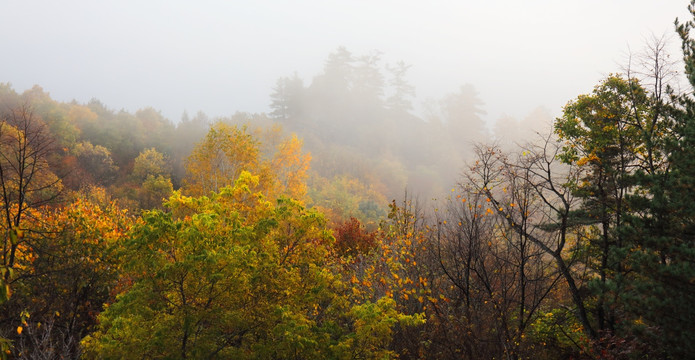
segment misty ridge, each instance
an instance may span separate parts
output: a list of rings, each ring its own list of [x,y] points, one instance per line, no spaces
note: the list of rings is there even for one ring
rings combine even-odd
[[[67,176],[65,183],[77,188],[87,182],[111,188],[116,197],[133,209],[144,208],[135,195],[132,175],[136,158],[148,148],[163,154],[166,170],[159,175],[170,176],[173,189],[181,188],[186,176],[185,163],[195,146],[203,139],[212,125],[218,123],[249,127],[261,143],[267,142],[270,147],[277,145],[278,137],[295,133],[303,143],[303,150],[312,154],[308,182],[308,205],[332,210],[337,221],[353,216],[373,226],[386,214],[386,206],[391,200],[400,199],[407,193],[424,204],[443,195],[458,182],[467,161],[472,160],[474,145],[498,143],[508,150],[537,136],[537,131],[548,132],[552,121],[547,110],[539,108],[521,121],[508,117],[498,118],[491,131],[480,116],[485,114],[484,104],[471,84],[463,85],[441,99],[427,99],[422,106],[423,117],[414,115],[415,88],[407,80],[409,66],[404,62],[382,64],[379,51],[355,56],[342,46],[327,56],[323,70],[306,83],[295,74],[278,79],[269,96],[270,111],[266,114],[238,112],[228,117],[209,118],[202,110],[191,116],[186,111],[178,122],[164,118],[158,110],[144,107],[133,114],[123,110],[115,111],[95,98],[86,104],[56,102],[38,85],[22,94],[15,93],[10,84],[3,85],[3,103],[7,107],[24,101],[30,104],[51,129],[75,169],[61,169]],[[264,137],[263,133],[273,132],[277,134]]]

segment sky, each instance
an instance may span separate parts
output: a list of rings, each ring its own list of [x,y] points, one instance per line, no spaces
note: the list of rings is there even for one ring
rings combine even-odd
[[[212,117],[233,115],[236,111],[269,112],[269,96],[278,78],[296,73],[308,84],[321,71],[328,54],[342,45],[357,56],[380,50],[384,64],[403,61],[411,66],[407,79],[416,87],[416,110],[425,99],[438,99],[466,84],[473,84],[484,104],[485,120],[491,123],[504,115],[521,119],[540,105],[558,117],[563,105],[580,94],[587,93],[606,75],[619,71],[630,53],[638,53],[652,35],[671,37],[674,56],[680,56],[673,23],[676,17],[689,20],[686,0],[462,0],[456,1],[364,0],[146,1],[142,0],[66,1],[0,0],[0,82],[10,83],[19,92],[38,84],[56,100],[86,102],[95,97],[111,109],[131,111],[150,106],[177,122],[185,110],[192,115],[201,110]]]

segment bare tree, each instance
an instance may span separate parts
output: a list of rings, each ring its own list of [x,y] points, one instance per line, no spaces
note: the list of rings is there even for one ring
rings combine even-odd
[[[549,241],[547,232],[540,230],[536,223],[546,222],[545,205],[527,179],[530,170],[510,161],[498,148],[478,146],[476,150],[477,158],[449,200],[446,213],[436,215],[436,227],[432,234],[434,268],[439,269],[439,292],[452,304],[444,309],[435,308],[435,316],[441,328],[439,337],[449,341],[440,341],[440,356],[456,358],[462,353],[467,358],[494,358],[502,356],[510,360],[529,355],[524,339],[539,310],[561,277],[546,252],[532,241],[532,236],[545,244]]]
[[[61,187],[61,180],[51,172],[47,159],[53,151],[53,140],[46,126],[34,113],[30,105],[24,104],[10,108],[0,115],[0,210],[2,214],[0,224],[3,231],[2,264],[7,270],[15,267],[18,246],[27,241],[24,235],[28,227],[25,223],[26,219],[32,216],[30,210],[38,208],[51,202],[59,195]],[[4,280],[9,281],[11,275],[6,271]]]
[[[471,176],[475,178],[477,189],[485,194],[493,205],[494,210],[507,224],[509,229],[534,245],[553,260],[561,278],[565,280],[575,308],[575,314],[587,333],[592,338],[597,338],[597,333],[589,318],[584,295],[580,290],[581,277],[577,276],[572,268],[577,259],[569,245],[572,230],[581,225],[574,222],[570,213],[577,207],[577,201],[567,185],[577,180],[580,176],[578,168],[571,165],[561,164],[557,158],[563,145],[555,141],[552,135],[548,135],[540,145],[528,145],[516,161],[510,161],[505,158],[495,157],[495,149],[478,148],[478,154],[485,161],[478,161]],[[511,206],[506,204],[499,187],[504,185],[502,180],[505,168],[514,172],[509,174],[517,179],[542,203],[543,209],[531,223],[520,212],[511,210]],[[566,258],[567,253],[572,256]]]

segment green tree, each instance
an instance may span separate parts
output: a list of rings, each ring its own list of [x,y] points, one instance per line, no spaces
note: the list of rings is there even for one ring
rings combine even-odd
[[[150,176],[169,176],[169,169],[168,162],[165,156],[154,148],[144,149],[135,159],[133,167],[133,175],[136,179],[141,181],[146,179]]]
[[[596,226],[588,240],[590,259],[586,265],[595,271],[599,278],[591,284],[597,294],[596,315],[598,329],[615,333],[618,321],[616,312],[618,297],[624,285],[622,281],[625,270],[623,250],[627,245],[620,230],[629,211],[625,196],[632,191],[633,185],[631,178],[634,169],[640,164],[637,154],[644,151],[644,142],[639,127],[634,125],[646,117],[649,103],[646,92],[635,79],[625,80],[617,76],[610,76],[596,87],[590,95],[583,95],[565,106],[563,116],[555,122],[556,132],[565,145],[560,156],[563,162],[576,165],[583,171],[578,183],[568,184],[582,202],[580,207],[572,212],[573,222]]]
[[[393,305],[387,301],[377,303],[378,309],[371,305],[351,306],[344,294],[344,286],[332,269],[329,253],[333,240],[320,213],[302,208],[295,200],[282,199],[273,205],[259,191],[259,178],[243,171],[233,187],[226,187],[208,197],[191,198],[175,193],[168,202],[169,214],[156,210],[145,213],[142,224],[135,229],[123,252],[125,274],[134,284],[100,316],[99,330],[83,340],[86,358],[127,358],[135,354],[158,358],[218,358],[259,359],[346,358],[355,351],[364,352],[366,358],[376,358],[375,354],[388,355],[389,329],[393,324],[415,320],[393,310]]]
[[[644,352],[658,358],[676,359],[690,357],[695,351],[695,344],[690,340],[695,332],[695,310],[692,305],[695,301],[695,221],[695,195],[692,190],[695,182],[695,99],[690,91],[678,96],[667,87],[665,92],[671,96],[671,104],[661,101],[658,91],[654,91],[651,121],[645,129],[651,147],[649,153],[653,166],[640,168],[636,173],[637,190],[628,197],[634,211],[627,219],[624,229],[625,237],[632,241],[633,246],[626,250],[632,275],[630,279],[630,287],[623,296],[633,317],[631,322],[633,334],[646,344]],[[685,71],[691,90],[695,85],[695,40],[690,36],[695,23],[692,18],[683,23],[676,21],[676,28],[681,38],[685,65]],[[691,1],[688,9],[695,19],[695,1]]]
[[[277,80],[276,85],[270,97],[271,101],[270,106],[271,110],[270,117],[292,124],[298,121],[302,113],[304,85],[302,81],[296,73],[291,77],[283,77]]]
[[[100,186],[110,185],[116,178],[118,168],[115,164],[111,156],[111,152],[105,147],[100,145],[95,146],[88,142],[81,142],[75,146],[72,152],[76,158],[80,169],[72,169],[77,171],[82,179],[83,184],[89,183]]]
[[[406,79],[407,72],[411,65],[407,65],[402,61],[398,61],[395,65],[386,67],[391,76],[388,81],[391,88],[391,95],[387,98],[386,103],[389,109],[396,112],[403,113],[410,112],[413,108],[411,98],[415,97],[415,89]]]
[[[161,175],[155,176],[149,174],[145,180],[144,180],[140,189],[139,188],[138,200],[142,209],[147,209],[162,208],[163,202],[171,196],[173,192],[173,184],[169,178]]]

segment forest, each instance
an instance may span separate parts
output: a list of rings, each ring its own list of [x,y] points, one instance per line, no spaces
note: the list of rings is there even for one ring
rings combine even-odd
[[[413,115],[415,89],[407,80],[407,63],[381,64],[381,53],[354,54],[342,46],[328,55],[321,72],[307,82],[296,74],[280,78],[269,97],[271,111],[210,118],[202,111],[173,122],[151,107],[131,112],[112,109],[95,99],[86,103],[56,101],[38,85],[19,94],[10,84],[0,84],[0,225],[3,247],[0,259],[0,356],[21,359],[160,359],[684,359],[695,353],[695,126],[695,38],[695,4],[691,2],[692,19],[674,24],[682,42],[682,54],[667,54],[664,39],[655,38],[621,72],[606,76],[590,92],[569,100],[556,120],[540,108],[521,121],[507,117],[489,130],[482,119],[482,103],[472,85],[464,85],[443,98],[426,103],[425,117]],[[674,85],[683,74],[688,86]]]

